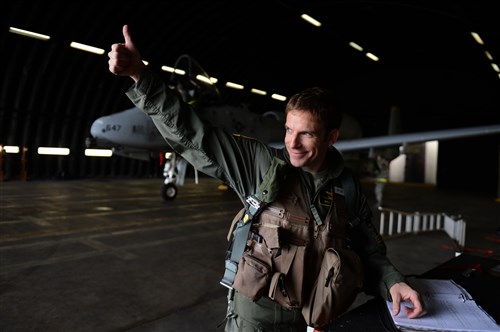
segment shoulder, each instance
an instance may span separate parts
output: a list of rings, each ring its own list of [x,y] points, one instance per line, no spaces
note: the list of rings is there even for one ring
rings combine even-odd
[[[341,154],[336,148],[332,146],[328,151],[327,157],[330,170],[330,174],[335,178],[339,177],[344,171],[345,167],[344,160]]]

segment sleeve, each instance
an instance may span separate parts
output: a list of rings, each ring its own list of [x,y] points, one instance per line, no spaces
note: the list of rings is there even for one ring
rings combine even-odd
[[[255,192],[272,159],[270,148],[256,140],[230,134],[216,128],[211,127],[202,122],[191,105],[183,102],[176,91],[171,89],[154,73],[148,70],[143,73],[140,81],[133,85],[126,94],[131,101],[151,117],[155,125],[166,141],[175,152],[179,154],[198,170],[212,177],[217,178],[231,186],[242,198]]]
[[[399,272],[386,255],[386,246],[381,236],[375,228],[372,222],[372,213],[365,195],[362,191],[359,181],[356,180],[357,195],[356,206],[357,215],[355,221],[349,230],[349,245],[361,256],[365,270],[365,293],[372,295],[379,295],[386,299],[390,299],[389,289],[396,283],[405,281],[404,276]]]

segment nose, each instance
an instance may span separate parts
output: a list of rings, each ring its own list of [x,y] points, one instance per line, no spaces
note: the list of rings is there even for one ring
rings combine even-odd
[[[298,135],[294,134],[289,134],[287,135],[288,143],[289,147],[292,148],[299,148],[301,145],[300,138]]]

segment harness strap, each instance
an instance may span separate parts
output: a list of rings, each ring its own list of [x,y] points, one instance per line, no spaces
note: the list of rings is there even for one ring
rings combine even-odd
[[[246,212],[238,222],[236,228],[233,232],[233,240],[231,244],[230,253],[229,257],[226,258],[225,265],[225,271],[220,284],[232,290],[232,286],[237,270],[239,261],[245,251],[246,245],[253,219],[258,215],[265,205],[263,201],[259,200],[256,196],[252,195],[246,199],[247,205]]]
[[[258,191],[255,195],[251,195],[246,198],[245,211],[244,215],[237,223],[230,246],[228,250],[228,254],[226,258],[224,275],[220,283],[227,288],[232,289],[232,285],[236,275],[239,261],[245,251],[247,241],[251,227],[253,221],[268,203],[274,201],[279,191],[280,185],[286,176],[285,169],[287,166],[286,162],[276,157],[274,157],[270,166],[263,178]]]
[[[347,215],[348,223],[352,224],[354,220],[352,219],[356,217],[355,210],[356,212],[356,191],[357,191],[353,177],[352,171],[348,168],[344,168],[339,178],[341,182],[344,193],[347,211]]]

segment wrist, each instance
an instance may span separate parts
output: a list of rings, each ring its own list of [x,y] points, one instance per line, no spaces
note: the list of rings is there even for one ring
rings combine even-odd
[[[130,74],[129,77],[131,77],[135,82],[136,84],[141,79],[142,75],[146,68],[144,64],[141,59],[140,64],[135,72]]]

